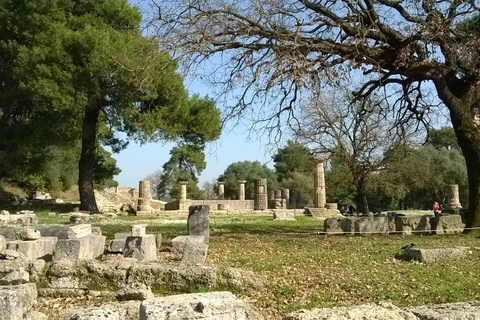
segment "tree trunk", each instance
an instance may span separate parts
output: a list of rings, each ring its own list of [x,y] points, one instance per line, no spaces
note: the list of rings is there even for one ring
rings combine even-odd
[[[447,86],[447,79],[438,79],[434,81],[439,97],[449,109],[452,124],[455,131],[459,146],[461,147],[466,163],[469,187],[469,196],[468,211],[466,215],[466,228],[473,228],[480,227],[480,133],[478,121],[475,119],[476,111],[480,110],[480,102],[479,85],[472,85],[464,84],[465,90],[460,86],[454,87],[453,85]]]
[[[79,187],[80,203],[80,210],[88,211],[91,213],[98,213],[99,211],[96,202],[93,183],[94,179],[94,170],[96,161],[97,131],[98,118],[100,110],[94,107],[85,109],[85,112],[82,128],[82,146],[81,155],[79,163],[79,179],[78,183]]]
[[[363,178],[358,181],[357,190],[357,200],[358,212],[363,214],[361,215],[368,215],[369,211],[369,207],[367,197],[366,191],[366,187],[364,179]]]

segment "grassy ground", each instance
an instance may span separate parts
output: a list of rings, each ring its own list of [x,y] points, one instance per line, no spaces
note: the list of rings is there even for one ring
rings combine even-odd
[[[427,265],[412,261],[408,262],[396,258],[402,252],[401,247],[412,242],[421,248],[451,247],[456,246],[480,247],[480,238],[472,235],[416,236],[386,235],[348,236],[325,236],[316,232],[323,230],[323,222],[310,217],[298,216],[295,221],[275,221],[269,216],[210,216],[210,244],[207,262],[223,266],[232,266],[254,271],[266,277],[270,284],[264,291],[237,293],[241,297],[257,306],[268,319],[281,319],[283,315],[296,309],[354,305],[378,301],[388,301],[400,306],[462,301],[480,300],[480,254],[473,248],[471,254],[459,260],[437,262]],[[128,232],[132,223],[146,223],[148,233],[162,233],[164,246],[175,236],[187,234],[186,217],[150,218],[130,217],[95,220],[92,224],[102,226],[102,231],[110,240],[116,232]],[[50,216],[45,212],[37,212],[42,223],[68,223],[68,217]]]

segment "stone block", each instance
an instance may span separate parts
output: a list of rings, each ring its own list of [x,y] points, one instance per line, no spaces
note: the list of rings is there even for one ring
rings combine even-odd
[[[122,239],[114,239],[110,241],[108,246],[107,251],[111,253],[121,253],[123,254],[125,248],[126,238],[126,237]]]
[[[185,244],[188,238],[191,242],[200,243],[204,243],[204,237],[202,236],[178,236],[170,241],[170,250],[174,253],[183,254]]]
[[[324,232],[330,233],[333,234],[343,233],[348,234],[354,234],[355,230],[355,218],[328,218],[324,220]]]
[[[132,225],[131,228],[131,236],[134,237],[142,237],[146,235],[146,225]]]
[[[80,239],[89,235],[92,234],[92,228],[90,224],[80,224],[73,226],[69,227],[67,234],[68,235],[68,239]]]
[[[162,245],[162,234],[158,233],[156,234],[155,235],[155,239],[157,248],[160,248]]]
[[[183,251],[182,262],[188,262],[198,264],[204,264],[207,256],[208,246],[207,244],[197,242],[190,239],[186,239],[185,245]]]
[[[131,236],[126,238],[125,244],[124,257],[134,258],[140,261],[149,261],[157,259],[156,245],[155,236],[153,235],[147,235],[139,237]]]
[[[464,226],[460,215],[442,215],[444,216],[433,217],[430,219],[431,223],[431,227],[432,233],[439,235],[444,234],[449,234],[462,233]]]
[[[154,295],[149,287],[142,283],[136,283],[128,285],[118,290],[115,296],[118,301],[139,300],[141,301],[154,298]]]
[[[279,210],[274,210],[273,212],[273,216],[274,220],[295,220],[293,211]]]
[[[104,251],[106,237],[92,234],[79,239],[59,239],[57,243],[55,253],[54,260],[70,259],[83,260],[87,260],[94,259],[102,255]]]
[[[469,252],[470,248],[466,247],[455,247],[453,248],[437,248],[429,249],[411,248],[406,250],[402,253],[402,257],[407,260],[415,260],[424,263],[431,263],[437,261],[443,261],[461,258]]]
[[[31,227],[26,227],[22,229],[19,234],[20,239],[26,241],[32,240],[36,240],[40,238],[41,236],[40,232]]]
[[[52,261],[55,251],[56,246],[58,239],[55,237],[43,237],[39,239],[31,241],[20,241],[22,240],[9,241],[6,248],[17,251],[25,256],[27,260],[32,261],[32,260],[41,259],[45,261]]]
[[[31,319],[31,313],[37,297],[36,285],[32,283],[27,284],[4,286],[0,286],[0,320],[20,320]]]
[[[109,319],[132,320],[139,320],[139,311],[140,301],[123,301],[121,302],[113,302],[100,305],[102,306],[92,307],[75,307],[62,310],[59,314],[58,320],[98,320],[100,319],[105,320]]]
[[[204,236],[204,243],[207,244],[209,243],[209,207],[205,205],[200,205],[196,206],[189,206],[189,215],[187,221],[188,234],[191,236]]]
[[[0,279],[0,285],[15,285],[24,284],[30,282],[29,272],[28,274],[23,267],[20,267],[20,268],[11,272],[4,277]]]
[[[416,315],[418,319],[439,320],[459,320],[468,319],[475,320],[480,319],[480,304],[476,301],[469,301],[471,302],[466,302],[448,303],[431,305],[419,306],[413,306],[404,308],[404,310],[411,312]]]
[[[224,320],[245,319],[255,319],[259,320],[264,319],[262,315],[254,310],[250,305],[234,296],[231,292],[223,291],[225,292],[216,292],[185,294],[162,297],[143,301],[140,306],[140,320],[152,320],[183,319],[187,320],[200,319],[220,319]]]
[[[407,235],[411,235],[412,233],[419,234],[429,234],[431,231],[431,226],[430,219],[434,217],[430,216],[397,216],[393,219],[395,219],[396,231],[401,232]]]
[[[91,215],[87,213],[76,212],[76,213],[71,214],[70,219],[70,224],[85,224],[89,222],[91,218]]]
[[[389,219],[386,217],[361,217],[361,218],[354,219],[355,234],[356,233],[388,233],[395,230],[390,230],[389,226]]]
[[[13,222],[22,224],[27,225],[34,225],[38,224],[38,217],[33,213],[23,213],[25,214],[11,215],[10,216],[10,221]]]
[[[6,240],[4,236],[2,235],[0,235],[0,251],[2,251],[6,249]]]

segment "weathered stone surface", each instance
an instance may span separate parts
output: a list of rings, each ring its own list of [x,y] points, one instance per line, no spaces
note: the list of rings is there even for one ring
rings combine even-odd
[[[324,232],[335,234],[342,233],[348,234],[352,234],[355,232],[354,219],[352,218],[328,218],[324,220]]]
[[[79,239],[59,239],[56,246],[56,250],[54,260],[70,259],[74,259],[85,260],[94,259],[102,255],[104,251],[106,237],[92,234]]]
[[[126,238],[122,238],[124,239],[114,239],[110,241],[108,246],[107,251],[111,253],[123,253],[125,249]]]
[[[47,315],[44,314],[40,312],[36,311],[32,311],[31,314],[31,319],[34,320],[49,320],[47,316]]]
[[[133,284],[127,285],[121,289],[116,293],[116,299],[119,301],[137,300],[141,301],[154,298],[154,295],[149,287],[142,283],[137,283]]]
[[[435,217],[431,218],[431,228],[433,233],[439,235],[443,234],[447,234],[462,233],[464,226],[460,215],[454,214],[456,215],[447,215]]]
[[[31,312],[37,296],[36,286],[32,283],[8,286],[0,286],[0,320],[24,320],[31,319]]]
[[[125,241],[124,257],[130,258],[134,258],[140,261],[149,261],[157,259],[155,235],[145,235],[143,236],[132,236],[128,237]]]
[[[87,213],[77,212],[70,214],[70,224],[86,224],[90,221],[91,217],[91,215]]]
[[[156,247],[159,248],[161,248],[162,244],[162,234],[160,233],[156,233],[158,234],[155,234]]]
[[[400,216],[396,217],[395,216],[396,231],[402,232],[407,235],[411,235],[412,233],[419,234],[427,234],[431,233],[431,225],[430,220],[434,216]]]
[[[200,205],[198,206],[189,206],[189,215],[187,220],[187,224],[188,232],[189,236],[204,236],[204,243],[207,244],[209,243],[209,207],[205,205]]]
[[[293,211],[279,210],[273,210],[273,218],[276,220],[295,220]]]
[[[197,263],[201,264],[205,263],[206,257],[207,257],[208,245],[203,243],[199,243],[190,239],[187,238],[183,252],[182,261],[183,262]]]
[[[8,249],[1,251],[0,252],[0,260],[14,260],[18,259],[23,260],[27,260],[25,256],[21,253],[11,249],[6,248]]]
[[[225,292],[216,292],[187,294],[163,297],[143,301],[140,306],[140,320],[167,320],[182,319],[186,320],[195,319],[211,319],[234,320],[242,320],[253,319],[258,320],[263,319],[263,316],[246,303],[235,297],[232,293],[224,291]]]
[[[387,302],[381,302],[377,304],[368,304],[351,307],[342,307],[319,309],[306,310],[304,309],[290,313],[283,318],[283,320],[356,320],[360,319],[379,320],[419,320],[413,313],[401,309]]]
[[[480,301],[475,301],[473,302],[451,303],[444,304],[423,306],[411,307],[403,308],[405,310],[414,314],[420,319],[437,320],[480,320]]]
[[[31,227],[26,227],[22,229],[19,234],[20,239],[24,241],[36,240],[40,238],[41,236],[40,232]]]
[[[355,232],[358,233],[388,233],[395,230],[394,225],[392,230],[390,229],[391,225],[387,217],[361,217],[359,218],[351,218],[354,220]]]
[[[92,228],[90,224],[80,224],[73,226],[69,227],[69,228],[67,232],[67,238],[70,239],[79,239],[83,238],[92,234]]]
[[[50,287],[64,288],[77,289],[75,288],[89,289],[98,287],[98,280],[101,279],[104,284],[112,288],[119,290],[127,283],[142,283],[153,288],[164,290],[185,291],[198,287],[214,288],[216,281],[216,267],[209,265],[198,265],[180,262],[167,262],[161,261],[143,262],[139,262],[135,259],[129,258],[121,258],[102,261],[98,260],[79,261],[69,260],[58,261],[54,262],[47,275],[50,281]]]
[[[43,237],[39,239],[32,241],[20,241],[22,240],[9,241],[6,248],[17,251],[25,256],[27,260],[31,260],[42,259],[46,261],[52,261],[58,239],[55,237]]]
[[[38,281],[40,276],[43,274],[46,263],[44,260],[38,260],[32,261],[22,260],[16,259],[18,260],[0,260],[0,275],[5,276],[10,273],[19,269],[22,268],[27,271],[32,282]]]
[[[0,285],[18,285],[28,283],[30,280],[29,273],[25,271],[26,270],[22,267],[21,267],[17,270],[15,270],[11,272],[4,277],[0,279]]]
[[[85,308],[79,307],[62,310],[59,314],[59,320],[86,320],[109,319],[132,320],[139,320],[139,313],[140,301],[123,301],[125,302],[107,303],[102,305],[98,307],[93,307]],[[116,316],[119,318],[108,318],[112,316]],[[88,315],[92,316],[88,318],[85,317]],[[100,316],[95,318],[94,316]],[[107,312],[102,312],[104,310]]]
[[[170,245],[170,249],[173,253],[182,254],[183,254],[184,249],[187,239],[192,242],[200,243],[204,243],[204,236],[178,236],[171,240]]]
[[[304,214],[308,216],[312,216],[318,218],[341,217],[340,211],[338,210],[332,210],[324,208],[318,208],[306,207],[305,210]]]
[[[427,263],[431,263],[435,261],[440,261],[456,259],[460,258],[466,255],[471,248],[465,247],[455,247],[453,248],[437,248],[429,249],[411,248],[403,251],[402,256],[407,260],[416,260],[420,262]]]
[[[146,225],[142,225],[144,224],[140,225],[132,225],[131,228],[131,236],[134,237],[141,237],[146,235]]]
[[[2,251],[6,249],[6,240],[4,236],[2,235],[0,235],[0,251]]]
[[[218,281],[220,285],[234,291],[261,290],[265,288],[267,284],[266,278],[256,274],[253,271],[245,270],[238,268],[228,267],[222,272],[218,278]]]

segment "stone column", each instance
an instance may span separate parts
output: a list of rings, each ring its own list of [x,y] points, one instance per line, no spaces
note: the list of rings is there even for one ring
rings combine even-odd
[[[314,172],[315,176],[314,185],[315,194],[314,199],[314,208],[324,208],[326,201],[325,179],[324,172],[324,159],[315,158],[314,161]]]
[[[204,236],[204,243],[209,245],[209,207],[206,205],[200,205],[196,206],[189,206],[189,214],[188,218],[187,223],[188,232],[189,236]]]
[[[225,182],[221,182],[219,181],[217,182],[218,188],[218,198],[219,200],[223,200],[225,196],[224,194],[224,190]]]
[[[282,199],[284,199],[286,204],[286,209],[290,209],[290,190],[286,188],[284,189],[282,189]]]
[[[459,194],[458,185],[448,185],[448,200],[447,207],[450,208],[460,208],[462,207],[460,202],[459,199]]]
[[[254,202],[254,210],[264,210],[268,209],[267,185],[267,179],[257,179],[255,182],[255,188],[256,192]]]
[[[150,211],[151,209],[150,204],[151,198],[150,181],[148,180],[141,180],[139,183],[139,190],[137,207],[137,211]]]
[[[238,181],[239,191],[238,200],[245,200],[245,186],[246,180],[238,180],[237,183]]]
[[[186,200],[187,198],[187,187],[188,181],[178,181],[180,189],[179,196],[179,200]]]

